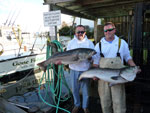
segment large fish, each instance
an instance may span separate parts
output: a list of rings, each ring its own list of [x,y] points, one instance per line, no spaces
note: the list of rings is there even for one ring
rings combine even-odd
[[[96,77],[100,79],[110,83],[110,86],[117,84],[122,83],[130,82],[134,80],[138,71],[138,66],[130,66],[132,67],[127,67],[120,69],[107,69],[97,68],[89,69],[89,70],[84,72],[80,75],[79,80],[83,79],[84,78],[91,78]]]
[[[91,58],[95,53],[96,55],[96,51],[94,49],[86,48],[77,48],[79,49],[74,49],[63,52],[59,52],[51,56],[51,57],[44,61],[38,64],[36,64],[40,67],[41,67],[42,70],[46,71],[46,67],[50,64],[52,64],[50,63],[56,64],[56,62],[61,62],[63,64],[72,64],[80,62],[89,59],[87,58]]]

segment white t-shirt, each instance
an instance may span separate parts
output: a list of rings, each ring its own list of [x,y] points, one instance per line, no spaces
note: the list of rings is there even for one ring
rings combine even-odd
[[[89,48],[94,49],[94,45],[92,41],[88,40],[87,36],[84,36],[86,37],[82,40],[81,41],[76,38],[76,36],[74,36],[74,38],[68,43],[67,50],[69,50],[79,48]],[[87,60],[85,61],[84,61],[74,64],[69,64],[69,68],[73,70],[80,71],[84,71],[88,70],[90,66],[90,62]]]
[[[101,50],[105,58],[115,58],[117,55],[119,44],[118,46],[119,42],[119,36],[118,38],[115,34],[115,37],[113,41],[111,43],[105,40],[105,37],[104,37],[100,40],[101,42]],[[128,45],[125,41],[126,40],[121,39],[121,43],[119,51],[121,57],[122,63],[124,59],[126,62],[130,59],[132,59],[132,56],[131,58],[130,53]],[[94,64],[99,64],[99,62],[101,55],[100,57],[100,52],[99,43],[97,43],[95,47],[95,49],[97,53],[93,58],[94,58]]]

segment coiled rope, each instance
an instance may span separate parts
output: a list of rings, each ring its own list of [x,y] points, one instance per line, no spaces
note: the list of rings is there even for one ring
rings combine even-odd
[[[71,91],[67,84],[65,79],[64,76],[64,70],[63,65],[58,65],[58,72],[57,74],[55,66],[54,64],[50,64],[47,68],[46,72],[44,72],[40,81],[39,88],[39,92],[38,90],[39,96],[44,103],[52,107],[56,108],[56,113],[58,113],[58,111],[59,109],[64,111],[68,113],[70,113],[70,111],[68,111],[68,110],[61,107],[59,107],[61,101],[63,102],[67,100],[71,97]],[[42,83],[42,82],[45,78],[45,87],[46,93],[45,97],[48,96],[48,87],[52,93],[52,96],[54,101],[54,105],[50,103],[47,102],[41,95],[40,90]],[[60,43],[56,40],[55,40],[50,43],[54,43],[57,47],[57,51],[59,52],[63,52],[63,49]],[[48,45],[47,48],[46,59],[48,58],[50,58],[48,57],[52,55],[52,47]],[[65,94],[63,97],[62,92],[62,85],[63,85],[67,88],[68,92],[68,96],[67,98]],[[57,81],[56,84],[54,83],[55,77],[57,77]]]

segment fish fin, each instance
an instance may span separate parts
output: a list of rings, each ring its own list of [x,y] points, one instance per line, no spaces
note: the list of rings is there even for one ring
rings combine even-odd
[[[110,78],[112,79],[115,80],[119,80],[117,79],[121,76],[122,72],[120,69],[118,76],[114,76]]]
[[[118,77],[119,76],[121,76],[123,70],[121,70],[120,69]]]
[[[89,70],[92,69],[99,69],[99,67],[90,67]]]
[[[45,61],[42,62],[37,64],[40,68],[41,69],[45,72],[46,72],[47,66],[44,65]]]
[[[112,77],[111,78],[111,79],[115,80],[119,80],[117,79],[121,76],[114,76]]]

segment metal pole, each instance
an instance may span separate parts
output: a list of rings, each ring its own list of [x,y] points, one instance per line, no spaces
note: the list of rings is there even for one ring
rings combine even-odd
[[[53,73],[55,77],[54,77],[54,88],[56,88],[57,85],[57,82],[58,82],[58,77],[57,77],[57,74],[58,74],[58,65],[54,65],[56,73]],[[57,26],[54,26],[53,30],[54,29],[55,32],[55,36],[52,35],[52,36],[50,36],[50,41],[57,40]],[[55,54],[58,51],[57,46],[55,44],[53,44],[54,46],[52,46],[52,54]],[[49,5],[49,11],[53,11],[53,8],[51,4]],[[57,93],[58,95],[56,95],[55,99],[56,101],[59,101],[57,100],[59,98],[59,93]],[[60,92],[60,86],[59,86],[59,88],[56,90],[56,92]],[[50,44],[52,44],[51,42]],[[50,35],[51,35],[51,34]],[[59,83],[60,83],[60,82]],[[60,85],[60,84],[59,84]]]

